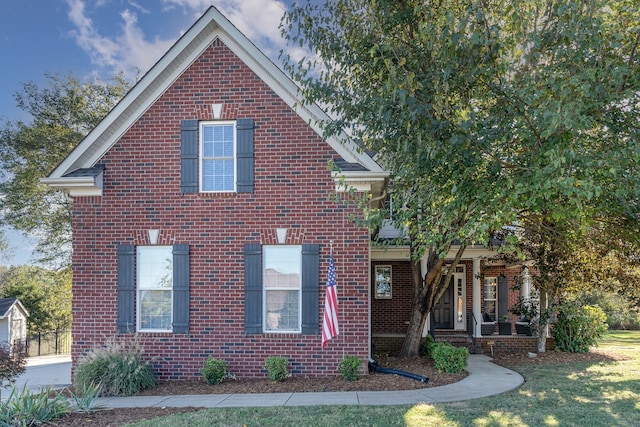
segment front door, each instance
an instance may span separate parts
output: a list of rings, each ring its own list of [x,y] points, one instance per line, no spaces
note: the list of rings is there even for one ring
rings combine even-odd
[[[453,292],[454,288],[453,283],[453,276],[447,289],[440,299],[432,309],[434,322],[433,329],[453,329],[454,313],[454,303]]]

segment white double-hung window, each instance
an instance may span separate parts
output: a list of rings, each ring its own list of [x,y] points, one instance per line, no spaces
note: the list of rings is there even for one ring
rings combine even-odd
[[[173,320],[173,263],[172,246],[138,246],[136,251],[137,265],[137,300],[138,304],[137,329],[141,331],[171,331]]]
[[[200,125],[200,188],[202,192],[236,192],[236,129],[235,122],[231,121],[223,121],[219,122],[201,122]]]
[[[302,275],[302,255],[301,246],[289,246],[280,245],[276,246],[263,246],[263,263],[264,269],[263,273],[264,311],[264,332],[301,332],[301,297]]]

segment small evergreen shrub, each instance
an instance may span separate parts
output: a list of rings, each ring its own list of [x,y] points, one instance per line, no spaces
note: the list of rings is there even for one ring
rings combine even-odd
[[[229,378],[236,378],[228,372],[228,365],[226,361],[210,357],[204,362],[203,368],[200,371],[204,377],[207,384],[212,385],[221,383],[224,379]]]
[[[442,372],[453,373],[459,373],[463,371],[467,364],[469,353],[467,349],[455,347],[451,344],[446,342],[438,342],[433,344],[430,348],[431,357],[434,361],[434,367]]]
[[[75,387],[81,394],[94,386],[99,387],[101,396],[129,396],[153,387],[157,384],[155,375],[149,364],[144,358],[144,349],[137,336],[133,340],[118,341],[114,339],[109,339],[103,347],[95,348],[91,350],[79,360],[75,376]]]
[[[288,366],[289,362],[287,358],[279,356],[271,356],[266,359],[265,364],[265,368],[267,369],[269,378],[275,382],[279,382],[283,381],[291,375],[288,372]]]
[[[362,362],[358,357],[350,355],[346,355],[339,363],[339,370],[343,378],[348,381],[356,381],[359,377],[359,370],[361,366]]]
[[[431,346],[435,343],[434,338],[430,335],[426,335],[428,336],[423,337],[420,343],[419,350],[419,355],[422,357],[430,357],[431,351]]]
[[[588,352],[590,347],[597,344],[597,340],[601,338],[607,330],[606,313],[598,307],[566,302],[559,307],[557,320],[552,330],[552,334],[555,340],[555,345],[558,350],[569,352]]]
[[[23,373],[25,372],[26,360],[26,354],[24,345],[20,344],[15,344],[12,348],[7,341],[0,343],[0,388],[14,383],[17,378]]]
[[[65,397],[59,394],[52,398],[48,397],[51,393],[51,387],[35,393],[28,389],[26,385],[21,389],[13,387],[7,400],[0,402],[0,426],[33,426],[47,423],[69,412],[69,405]]]

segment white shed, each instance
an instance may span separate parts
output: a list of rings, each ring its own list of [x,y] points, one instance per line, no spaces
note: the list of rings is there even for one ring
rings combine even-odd
[[[25,343],[27,336],[27,320],[29,313],[17,298],[0,298],[0,342],[6,342],[12,345],[17,342]]]

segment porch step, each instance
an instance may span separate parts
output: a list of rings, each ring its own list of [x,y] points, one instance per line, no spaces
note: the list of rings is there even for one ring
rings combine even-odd
[[[470,354],[483,354],[482,350],[478,344],[474,350],[474,345],[472,337],[467,334],[454,333],[452,334],[436,334],[435,341],[438,342],[447,342],[451,343],[454,347],[462,347],[467,348]]]

